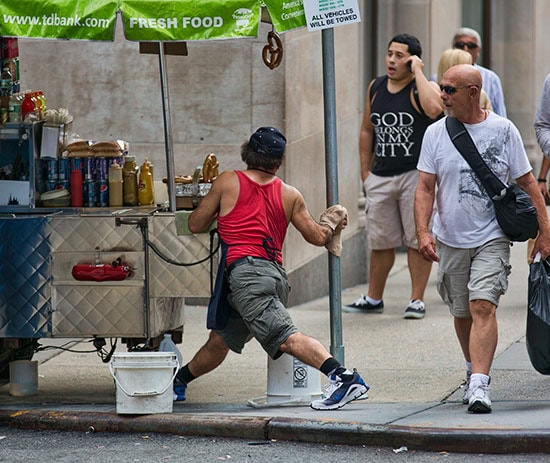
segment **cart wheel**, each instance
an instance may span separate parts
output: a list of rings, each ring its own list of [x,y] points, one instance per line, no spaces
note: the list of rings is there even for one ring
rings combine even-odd
[[[13,347],[13,340],[9,340],[12,346],[5,346],[5,340],[0,340],[0,385],[9,382],[9,362],[17,360],[31,360],[38,345],[38,339],[19,338],[18,341],[19,347]]]

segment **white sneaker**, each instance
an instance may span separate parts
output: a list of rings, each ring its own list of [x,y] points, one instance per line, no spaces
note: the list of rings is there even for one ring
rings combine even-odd
[[[492,403],[489,397],[489,385],[479,384],[471,386],[470,391],[469,404],[468,411],[475,413],[491,413],[492,409],[491,408]]]

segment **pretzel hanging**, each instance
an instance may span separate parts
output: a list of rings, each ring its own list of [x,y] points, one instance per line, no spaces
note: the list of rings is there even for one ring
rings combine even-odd
[[[262,52],[262,57],[265,65],[271,69],[274,69],[279,66],[282,60],[283,56],[283,47],[282,42],[278,34],[274,31],[270,31],[267,36],[267,40],[268,44],[263,47]]]

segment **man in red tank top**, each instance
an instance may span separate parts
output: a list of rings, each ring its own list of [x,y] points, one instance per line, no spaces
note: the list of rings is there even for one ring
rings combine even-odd
[[[208,339],[188,364],[178,371],[174,384],[174,389],[179,400],[185,400],[185,388],[190,381],[213,370],[223,362],[229,350],[241,353],[245,343],[254,337],[274,360],[286,352],[304,363],[317,369],[329,377],[330,383],[326,396],[311,403],[312,408],[322,410],[337,409],[358,398],[365,398],[369,387],[357,372],[348,370],[333,357],[319,341],[298,331],[286,308],[289,291],[288,279],[282,264],[281,252],[287,229],[290,223],[299,231],[307,242],[317,246],[325,246],[329,249],[347,223],[347,215],[343,206],[334,206],[323,213],[320,222],[315,221],[309,212],[302,194],[295,188],[283,182],[275,175],[284,159],[286,139],[278,129],[271,127],[260,127],[241,148],[241,158],[248,167],[245,171],[223,171],[214,182],[209,192],[189,218],[189,229],[196,234],[204,230],[217,218],[220,238],[227,246],[222,264],[225,270],[221,276],[228,287],[228,315],[212,329]],[[220,309],[222,304],[210,304],[209,309]]]

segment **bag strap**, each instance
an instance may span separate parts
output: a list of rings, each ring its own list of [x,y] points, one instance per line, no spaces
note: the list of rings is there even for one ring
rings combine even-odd
[[[375,79],[372,83],[369,94],[369,99],[371,106],[375,96],[381,85],[387,83],[387,76],[380,76]],[[428,117],[423,108],[421,104],[416,84],[415,82],[411,89],[411,95],[415,102],[420,112],[423,116]]]
[[[464,126],[462,122],[455,118],[447,116],[446,121],[446,127],[452,142],[456,148],[473,170],[487,192],[492,199],[503,195],[507,185],[502,182],[487,165],[479,153],[470,135]]]

